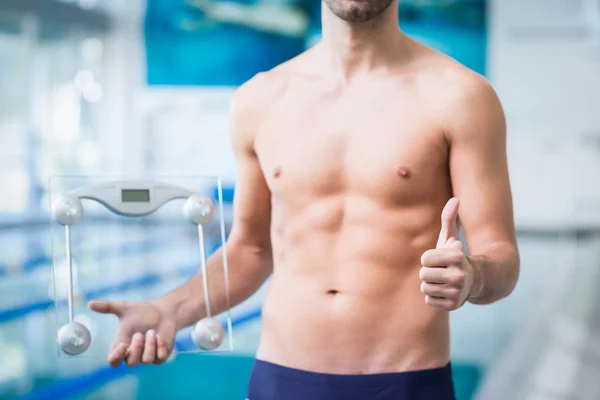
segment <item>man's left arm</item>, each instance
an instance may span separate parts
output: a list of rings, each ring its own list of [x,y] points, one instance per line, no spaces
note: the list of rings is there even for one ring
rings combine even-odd
[[[506,123],[503,109],[497,96],[493,89],[487,82],[480,78],[468,89],[451,118],[446,133],[450,148],[450,174],[454,196],[460,200],[459,216],[464,232],[470,255],[466,259],[470,267],[473,282],[467,300],[475,304],[488,304],[508,296],[515,287],[519,274],[519,256],[516,241],[511,191],[507,164],[506,143]]]

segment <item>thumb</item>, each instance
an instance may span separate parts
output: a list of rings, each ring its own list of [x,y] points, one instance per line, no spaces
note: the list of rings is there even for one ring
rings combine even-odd
[[[460,202],[458,198],[454,197],[448,201],[443,210],[441,216],[441,228],[436,248],[443,248],[448,240],[451,238],[459,239],[459,232],[457,222],[458,213]]]
[[[445,247],[446,248],[448,248],[460,250],[464,252],[464,246],[462,242],[459,239],[452,237],[446,242]]]
[[[89,309],[95,312],[105,314],[113,314],[119,317],[122,315],[127,304],[123,302],[115,302],[99,300],[97,301],[91,301],[88,305]]]

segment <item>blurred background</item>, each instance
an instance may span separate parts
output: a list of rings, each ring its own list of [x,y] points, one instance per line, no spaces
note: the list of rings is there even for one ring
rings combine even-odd
[[[264,289],[232,311],[235,352],[210,355],[178,355],[166,366],[108,369],[102,357],[68,359],[58,356],[55,340],[57,322],[52,281],[52,239],[48,211],[51,175],[222,175],[224,226],[228,230],[235,179],[235,166],[227,138],[229,102],[236,87],[256,74],[296,55],[320,40],[320,2],[315,0],[0,0],[0,293],[0,399],[243,399],[261,327],[260,308]],[[489,307],[468,306],[452,314],[452,354],[458,399],[600,400],[600,303],[596,289],[600,280],[600,96],[600,1],[590,0],[401,0],[399,8],[402,28],[414,38],[449,55],[488,78],[496,88],[504,104],[509,123],[508,151],[522,264],[520,283],[511,298]],[[128,299],[147,299],[175,287],[194,272],[197,243],[194,230],[166,212],[165,216],[131,223],[98,211],[73,238],[77,251],[77,319],[91,326],[98,341],[110,341],[96,330],[115,321],[101,320],[85,311],[85,300],[101,296]],[[218,228],[207,235],[212,250],[221,244]],[[200,189],[215,191],[214,181]]]

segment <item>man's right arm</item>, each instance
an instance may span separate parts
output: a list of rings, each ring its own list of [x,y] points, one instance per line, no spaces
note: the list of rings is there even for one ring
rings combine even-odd
[[[239,89],[232,104],[232,119],[231,138],[238,166],[238,178],[234,203],[234,219],[231,232],[226,244],[229,272],[229,294],[225,285],[222,249],[218,250],[207,262],[209,298],[212,313],[216,315],[242,302],[258,290],[272,272],[272,257],[270,235],[271,195],[254,150],[254,133],[260,110],[256,106],[256,98],[261,92],[250,88],[258,86],[251,81]],[[121,320],[108,355],[108,363],[115,368],[124,360],[131,368],[141,362],[145,364],[165,362],[172,348],[176,332],[183,327],[191,325],[206,316],[202,277],[201,272],[187,283],[154,302],[122,302],[92,301],[89,306],[94,312],[114,314]]]
[[[244,301],[259,289],[272,272],[272,257],[270,235],[271,209],[271,195],[254,150],[254,129],[258,116],[251,103],[252,99],[247,86],[243,86],[236,94],[231,109],[231,123],[230,136],[237,163],[238,175],[235,192],[232,230],[226,244],[226,250],[229,273],[229,299],[226,292],[222,253],[223,249],[219,249],[208,259],[207,266],[211,312],[217,314]],[[205,316],[205,309],[202,277],[200,273],[186,284],[155,302],[162,309],[175,316],[178,329],[191,325]]]

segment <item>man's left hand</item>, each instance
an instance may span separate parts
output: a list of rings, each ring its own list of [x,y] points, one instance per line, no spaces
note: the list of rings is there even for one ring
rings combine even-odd
[[[469,262],[463,245],[459,238],[459,231],[457,222],[459,203],[458,198],[451,198],[442,211],[442,225],[436,248],[425,252],[421,258],[422,267],[419,274],[422,281],[421,290],[425,295],[425,302],[432,307],[450,311],[460,308],[468,300],[473,286],[474,276],[474,268]]]

